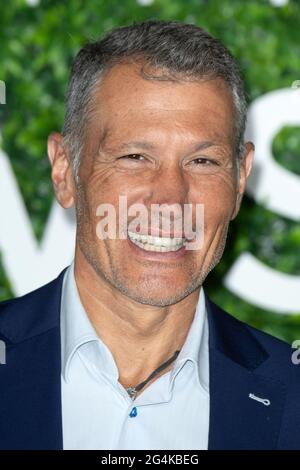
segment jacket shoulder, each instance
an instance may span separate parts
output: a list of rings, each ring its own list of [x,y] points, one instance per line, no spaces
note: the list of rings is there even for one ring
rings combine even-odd
[[[13,342],[17,342],[45,331],[57,325],[59,320],[61,292],[63,279],[64,274],[67,268],[65,268],[58,277],[44,285],[24,295],[11,299],[0,302],[0,335]]]
[[[263,331],[237,318],[232,314],[222,308],[209,299],[210,303],[221,313],[232,328],[236,329],[245,329],[257,339],[261,343],[268,349],[272,349],[274,348],[283,351],[290,350],[291,346],[288,342],[273,335],[269,333]]]
[[[211,324],[214,330],[212,336],[214,339],[212,346],[220,350],[235,361],[252,369],[286,380],[290,380],[291,375],[300,379],[300,366],[295,365],[293,358],[294,349],[287,342],[246,323],[238,319],[208,299],[208,304],[211,311]]]

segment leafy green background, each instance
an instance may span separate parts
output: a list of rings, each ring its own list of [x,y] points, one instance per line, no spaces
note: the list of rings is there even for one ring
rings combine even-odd
[[[24,198],[37,238],[41,239],[53,196],[50,180],[50,169],[46,155],[46,141],[49,131],[62,129],[66,85],[71,62],[79,48],[88,40],[95,39],[113,27],[147,19],[174,19],[201,25],[224,42],[240,62],[245,79],[250,102],[261,95],[270,91],[290,86],[294,80],[300,79],[300,42],[299,38],[300,0],[290,0],[284,7],[276,8],[267,0],[155,0],[151,2],[128,0],[74,0],[68,1],[42,0],[33,7],[23,0],[12,0],[1,3],[0,26],[0,79],[6,81],[7,93],[7,104],[0,106],[0,123],[2,134],[2,147],[9,156]],[[240,214],[231,226],[227,247],[222,261],[209,276],[206,282],[206,288],[213,300],[239,318],[289,342],[300,337],[300,315],[280,315],[260,309],[235,296],[223,287],[222,279],[238,255],[247,249],[270,267],[285,273],[300,275],[300,225],[267,210],[246,196]],[[300,175],[300,128],[283,128],[273,141],[273,151],[278,163]],[[0,258],[0,300],[13,296],[12,288],[5,274]],[[140,3],[151,3],[146,6]]]

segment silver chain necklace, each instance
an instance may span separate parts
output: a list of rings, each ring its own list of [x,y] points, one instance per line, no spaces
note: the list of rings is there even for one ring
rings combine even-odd
[[[136,386],[134,387],[130,387],[126,389],[131,399],[134,400],[138,392],[154,377],[171,363],[175,360],[180,352],[180,350],[177,350],[172,357],[153,371],[147,379]]]

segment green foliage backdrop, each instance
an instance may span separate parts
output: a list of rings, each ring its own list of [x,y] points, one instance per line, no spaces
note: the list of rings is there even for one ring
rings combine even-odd
[[[250,102],[259,96],[270,91],[291,86],[293,81],[300,78],[300,0],[290,0],[284,7],[276,8],[267,0],[155,0],[151,2],[128,0],[73,0],[64,2],[56,0],[42,0],[33,7],[23,0],[11,0],[1,4],[0,27],[0,79],[7,83],[7,104],[0,107],[0,123],[2,135],[2,148],[10,157],[36,236],[40,241],[53,197],[50,180],[50,170],[46,155],[46,141],[48,133],[53,130],[60,130],[63,122],[65,90],[70,66],[75,54],[86,41],[94,39],[116,26],[146,19],[174,19],[200,25],[224,42],[240,62],[245,79]],[[212,299],[237,317],[257,327],[289,341],[300,337],[300,315],[280,315],[259,309],[234,296],[222,286],[222,278],[239,254],[247,250],[269,266],[282,272],[300,275],[300,225],[270,212],[246,196],[240,214],[231,226],[227,247],[223,260],[207,279],[206,287]],[[300,174],[300,128],[283,128],[273,141],[273,152],[279,163],[294,172]],[[11,297],[13,293],[3,268],[0,254],[0,299]]]

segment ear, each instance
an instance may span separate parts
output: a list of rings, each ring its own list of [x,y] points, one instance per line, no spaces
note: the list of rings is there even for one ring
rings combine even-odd
[[[51,177],[56,198],[63,208],[69,208],[74,204],[75,190],[74,180],[70,158],[67,151],[63,145],[63,136],[57,132],[52,132],[48,138],[48,157],[52,167]]]
[[[240,162],[239,174],[238,187],[235,207],[232,214],[231,220],[233,220],[237,215],[239,211],[241,204],[242,199],[245,191],[247,180],[251,172],[254,154],[254,144],[251,142],[246,142],[244,145],[244,154]]]

